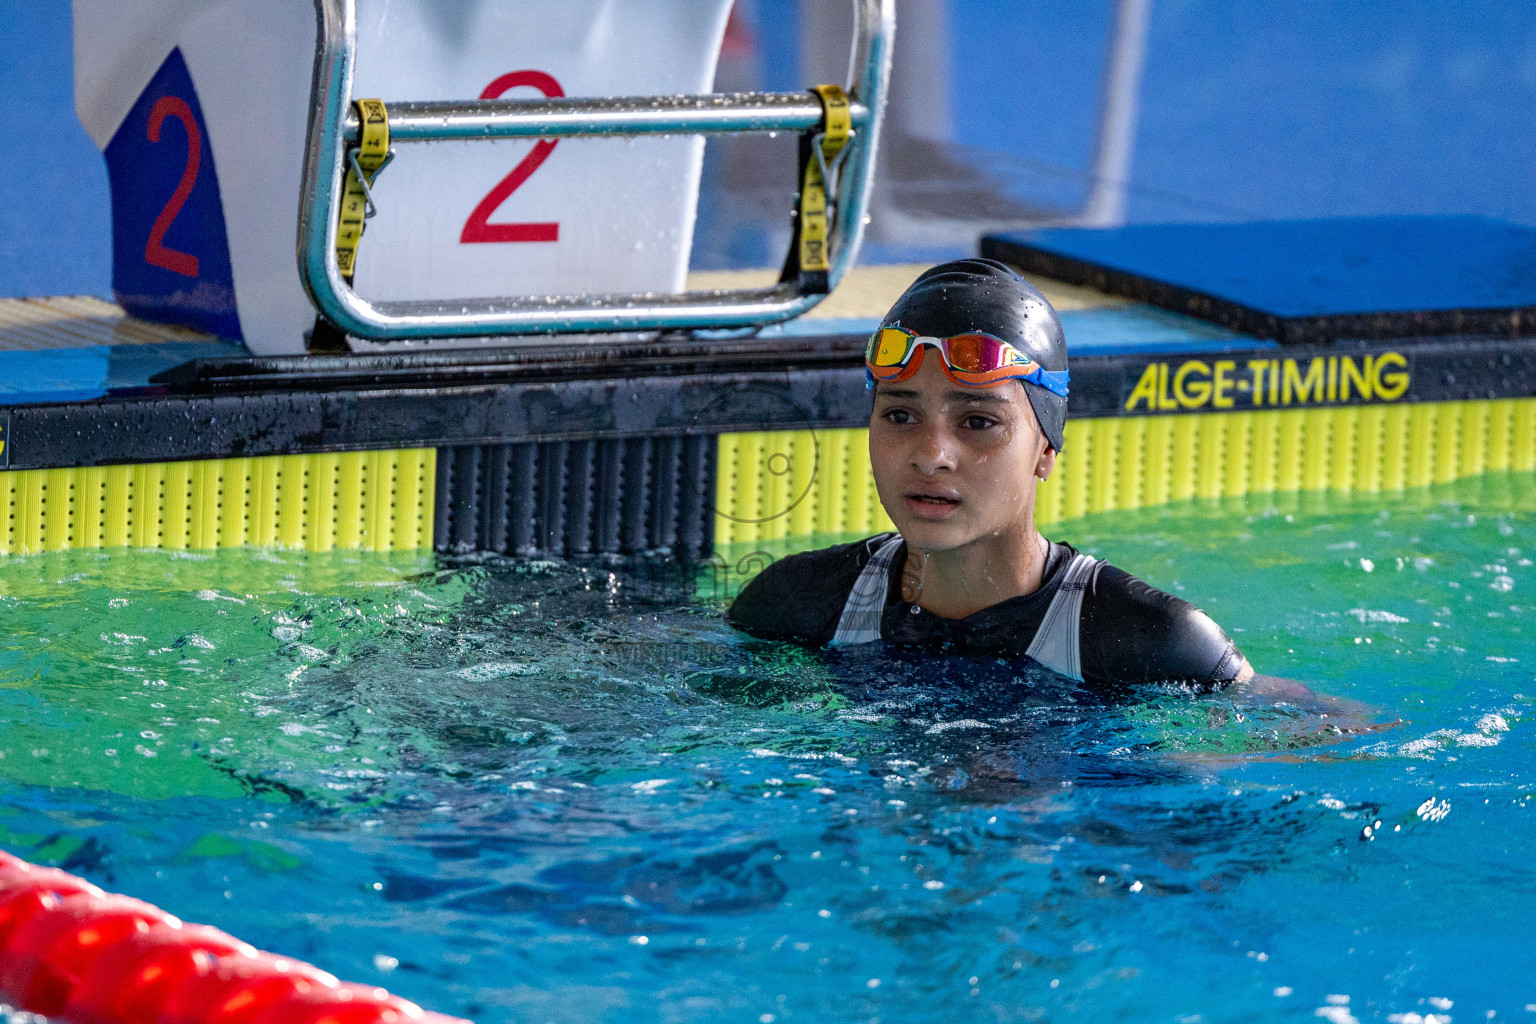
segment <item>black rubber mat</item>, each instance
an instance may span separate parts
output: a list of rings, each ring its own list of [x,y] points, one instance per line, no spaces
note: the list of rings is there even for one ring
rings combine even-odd
[[[696,559],[711,548],[716,445],[712,435],[666,435],[612,439],[464,445],[438,450],[436,545],[442,551],[486,551],[527,556],[577,557],[596,554],[633,555],[664,551],[685,560]]]

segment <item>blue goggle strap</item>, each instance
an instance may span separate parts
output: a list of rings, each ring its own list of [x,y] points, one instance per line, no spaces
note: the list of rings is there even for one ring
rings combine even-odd
[[[1069,370],[1048,371],[1041,368],[1020,379],[1027,380],[1063,398],[1069,397]]]

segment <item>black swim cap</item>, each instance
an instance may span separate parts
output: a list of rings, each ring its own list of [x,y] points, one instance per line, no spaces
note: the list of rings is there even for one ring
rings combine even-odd
[[[901,296],[882,321],[880,327],[900,327],[919,335],[943,338],[974,331],[985,332],[1007,342],[1049,371],[1060,371],[1068,369],[1067,352],[1063,331],[1056,313],[1042,294],[1014,271],[1000,262],[982,258],[967,258],[941,264],[924,272]],[[1027,380],[1022,384],[1046,438],[1058,453],[1062,450],[1067,399]]]

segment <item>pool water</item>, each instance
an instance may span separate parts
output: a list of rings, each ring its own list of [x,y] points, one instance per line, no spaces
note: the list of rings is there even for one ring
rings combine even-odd
[[[1098,698],[994,663],[825,654],[744,638],[723,624],[719,594],[740,582],[532,562],[243,551],[60,553],[0,561],[0,846],[333,971],[479,1021],[1181,1021],[1323,1018],[1332,1024],[1527,1019],[1536,1000],[1535,850],[1536,477],[1499,475],[1399,496],[1264,496],[1081,518],[1051,532],[1198,603],[1224,624],[1261,671],[1302,680],[1334,698],[1295,705],[1155,689]]]

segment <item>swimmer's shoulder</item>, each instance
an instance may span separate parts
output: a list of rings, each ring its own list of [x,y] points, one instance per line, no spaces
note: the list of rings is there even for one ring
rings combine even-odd
[[[886,533],[859,541],[791,555],[777,560],[757,575],[739,594],[727,612],[730,623],[756,636],[795,639],[824,644],[833,637],[844,605],[855,580],[876,551],[895,534]]]
[[[1105,561],[1098,566],[1083,602],[1079,647],[1086,681],[1125,684],[1178,681],[1204,687],[1221,685],[1236,680],[1247,662],[1232,640],[1211,617],[1187,601],[1159,589]]]

